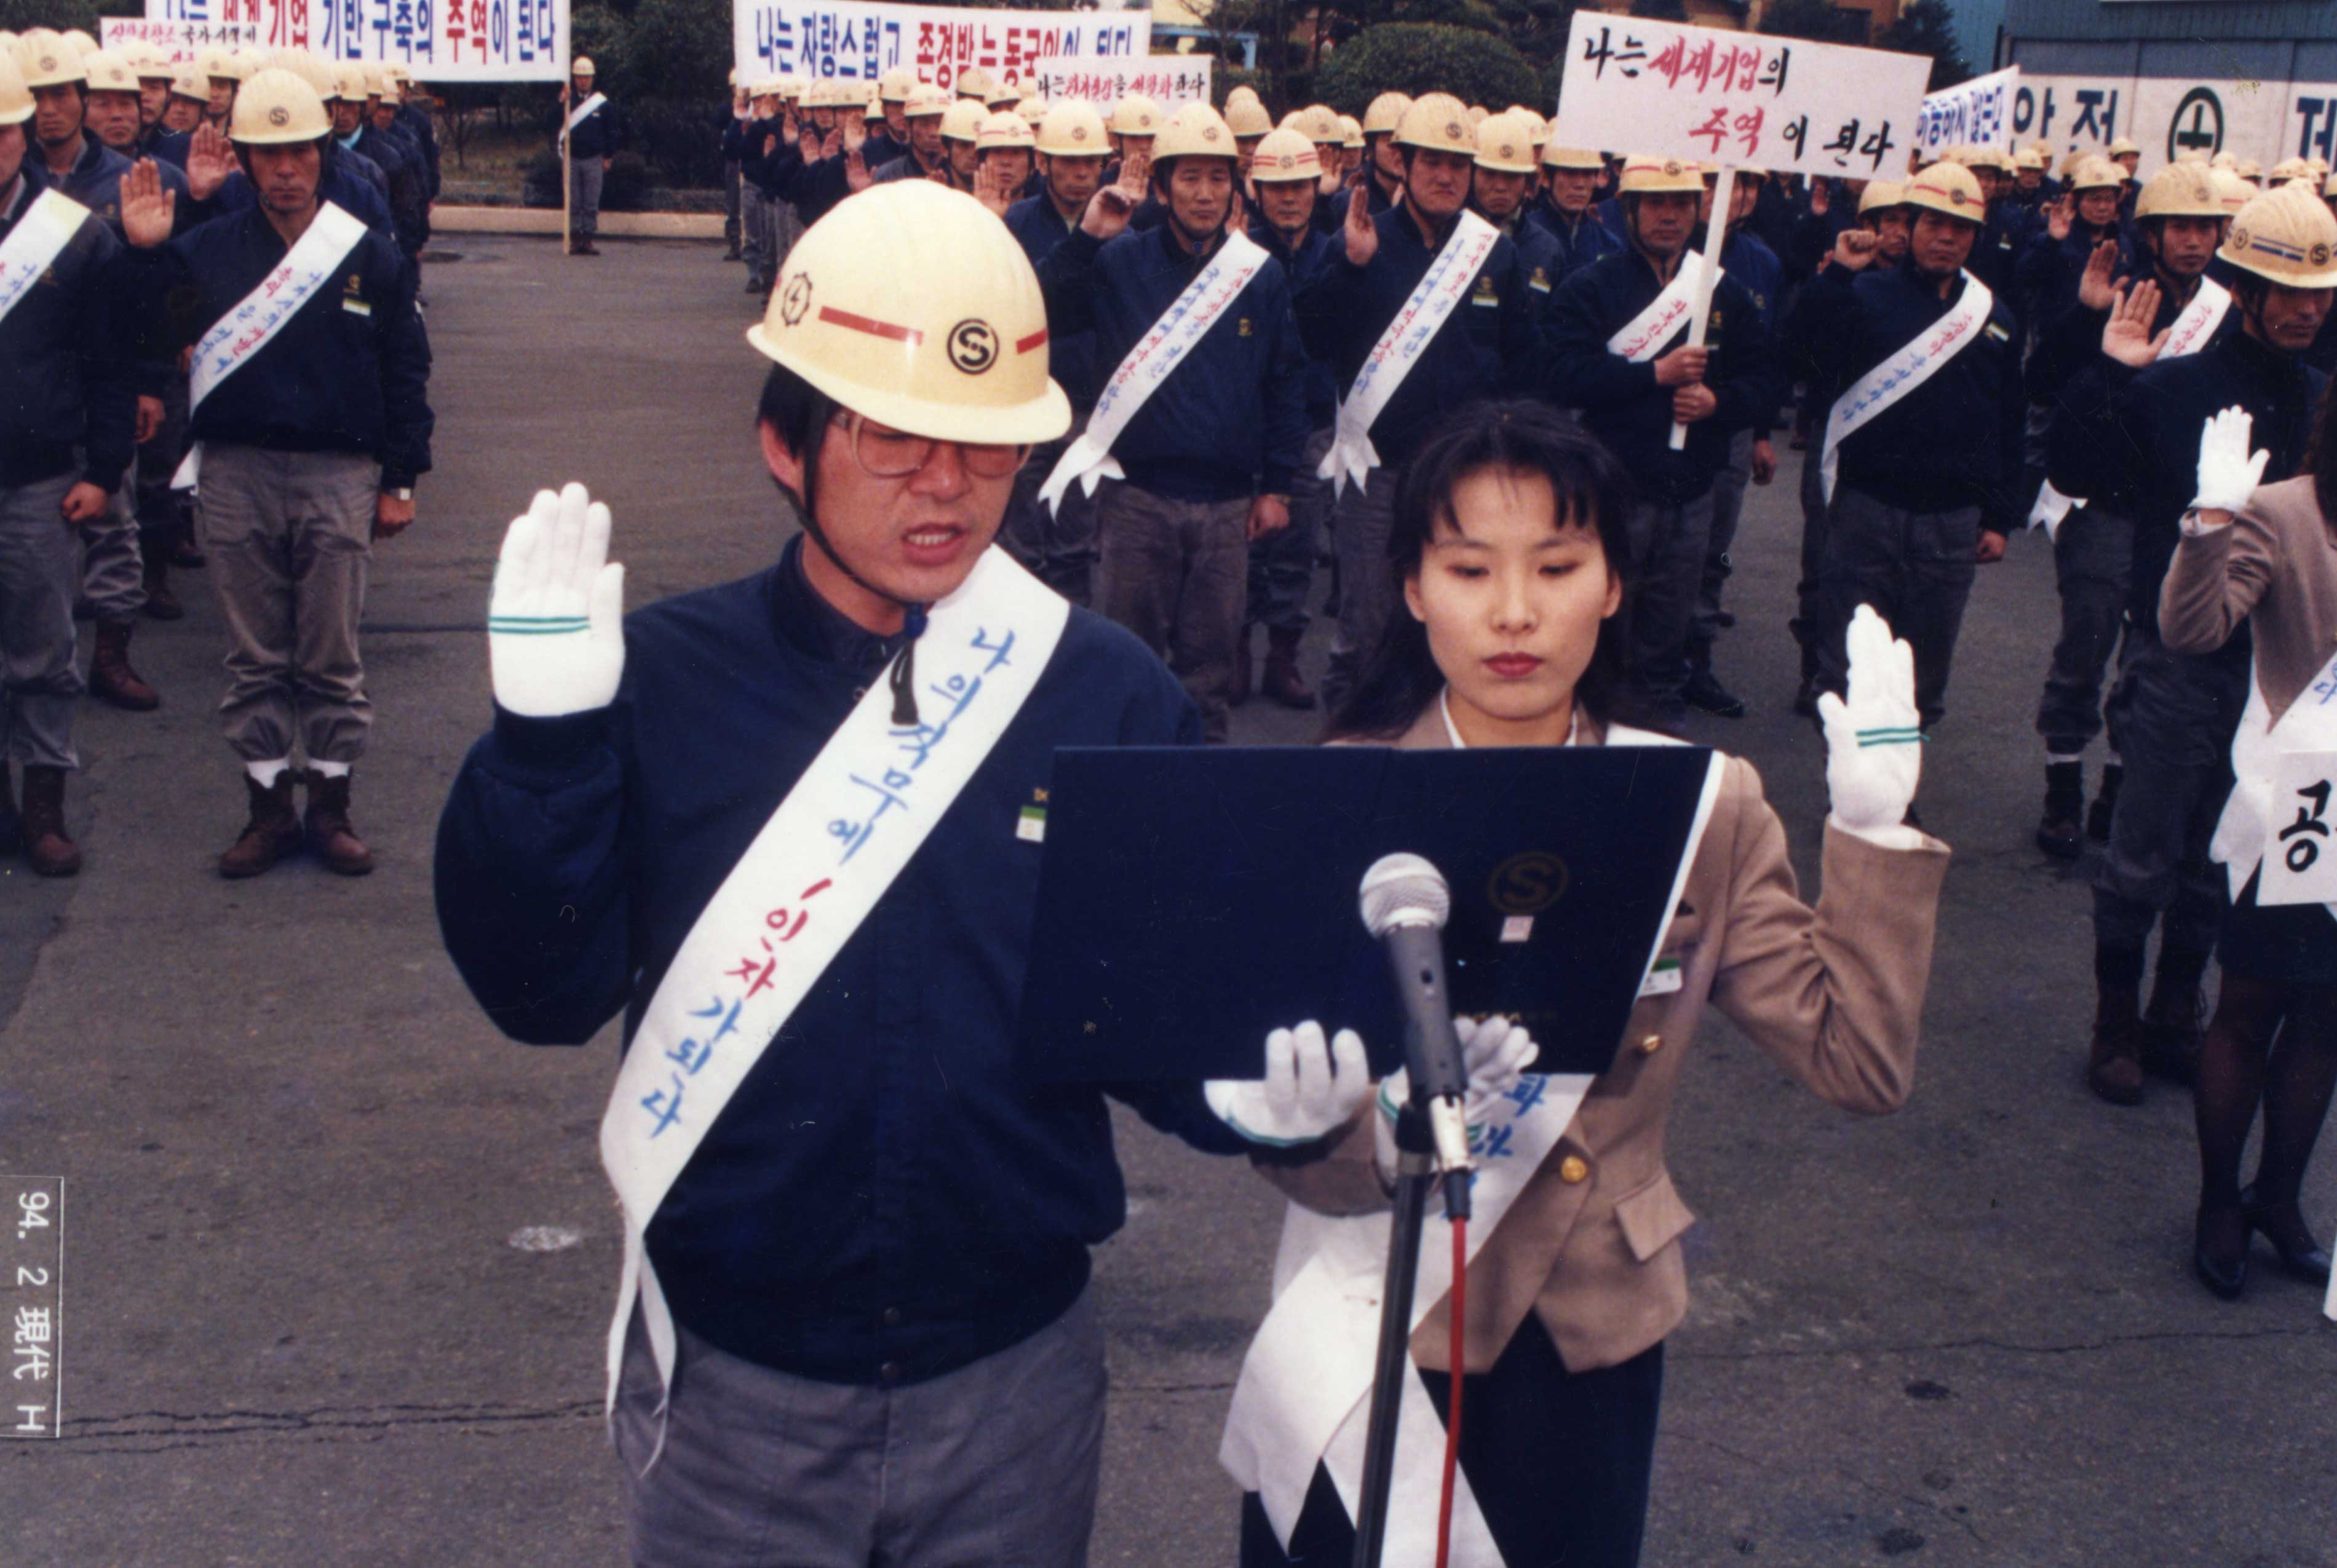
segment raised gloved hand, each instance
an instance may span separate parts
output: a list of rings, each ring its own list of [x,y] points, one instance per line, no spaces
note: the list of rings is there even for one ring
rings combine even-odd
[[[621,623],[623,567],[606,560],[611,526],[609,508],[591,501],[583,485],[571,482],[559,494],[539,491],[529,511],[510,524],[497,565],[488,615],[494,695],[498,705],[522,716],[562,716],[606,706],[616,696],[624,661]]]
[[[1818,710],[1828,748],[1827,779],[1833,818],[1846,830],[1868,833],[1901,828],[1920,781],[1921,753],[1912,648],[1905,640],[1893,640],[1888,623],[1869,605],[1860,605],[1847,631],[1847,700],[1830,693],[1819,696]]]
[[[1512,1088],[1537,1048],[1529,1030],[1504,1017],[1493,1016],[1480,1019],[1455,1017],[1454,1026],[1469,1079],[1463,1114],[1472,1131],[1484,1120],[1494,1101]],[[1384,1183],[1393,1183],[1397,1166],[1395,1127],[1398,1113],[1410,1097],[1408,1071],[1401,1067],[1380,1085],[1377,1101],[1379,1115],[1374,1117],[1374,1159]]]
[[[1261,1081],[1208,1079],[1204,1086],[1204,1096],[1213,1113],[1250,1143],[1286,1148],[1322,1138],[1348,1124],[1371,1091],[1371,1079],[1363,1042],[1353,1030],[1341,1030],[1326,1043],[1321,1024],[1310,1019],[1294,1028],[1273,1030],[1265,1042],[1265,1078]]]
[[[2233,513],[2244,506],[2260,483],[2271,453],[2261,449],[2251,453],[2252,417],[2244,407],[2234,405],[2211,415],[2203,425],[2197,464],[2197,492],[2192,503],[2193,511]]]

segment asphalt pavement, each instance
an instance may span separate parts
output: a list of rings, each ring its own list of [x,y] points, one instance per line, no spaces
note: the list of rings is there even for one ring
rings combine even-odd
[[[471,1002],[439,944],[428,878],[432,830],[453,774],[489,713],[483,612],[501,531],[537,487],[579,478],[611,505],[632,603],[750,572],[771,560],[791,527],[759,466],[750,425],[763,362],[745,345],[744,272],[708,245],[609,241],[600,259],[562,259],[551,241],[457,235],[425,269],[439,432],[415,529],[376,550],[363,644],[378,718],[353,804],[379,870],[348,881],[302,861],[238,884],[211,870],[243,820],[240,777],[214,726],[225,638],[204,573],[177,574],[189,618],[141,628],[133,656],[166,696],[158,715],[84,706],[68,812],[88,859],[77,881],[44,884],[13,861],[0,873],[0,1173],[66,1178],[62,1439],[0,1443],[0,1565],[619,1563],[624,1557],[615,1467],[601,1425],[603,1339],[621,1244],[593,1135],[616,1057],[613,1027],[583,1050],[525,1049],[497,1036]],[[2157,1085],[2138,1109],[2105,1106],[2081,1081],[2092,989],[2085,881],[2031,845],[2043,778],[2031,719],[2056,622],[2049,552],[2039,534],[1981,573],[1920,800],[1925,824],[1953,845],[1915,1096],[1899,1115],[1860,1120],[1819,1104],[1722,1021],[1706,1024],[1672,1124],[1673,1172],[1699,1222],[1686,1237],[1694,1305],[1671,1343],[1646,1561],[1654,1568],[1715,1563],[2291,1567],[2337,1563],[2337,1331],[2260,1247],[2244,1301],[2213,1300],[2187,1268],[2196,1168],[2187,1096]],[[1200,1157],[1121,1117],[1130,1221],[1098,1257],[1113,1386],[1096,1563],[1229,1564],[1237,1501],[1214,1457],[1234,1375],[1265,1306],[1280,1202],[1243,1164]],[[1747,507],[1720,670],[1754,705],[1743,721],[1697,720],[1693,735],[1755,760],[1812,880],[1824,799],[1822,747],[1790,710],[1796,453]],[[1237,741],[1305,742],[1319,719],[1252,703],[1236,714]],[[2337,1226],[2337,1164],[2321,1160],[2304,1194],[2322,1234]],[[1328,630],[1318,620],[1304,664],[1319,677]]]

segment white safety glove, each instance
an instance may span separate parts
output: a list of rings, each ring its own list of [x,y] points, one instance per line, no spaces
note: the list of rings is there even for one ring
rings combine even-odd
[[[2209,416],[2203,425],[2197,463],[2197,491],[2191,507],[2195,511],[2237,512],[2258,487],[2270,456],[2268,450],[2251,453],[2252,417],[2244,408],[2234,405]]]
[[[1912,648],[1905,640],[1893,640],[1888,623],[1869,605],[1860,605],[1847,630],[1847,700],[1830,693],[1821,695],[1817,706],[1828,749],[1827,781],[1833,821],[1844,829],[1880,842],[1910,848],[1921,843],[1921,833],[1902,823],[1920,781],[1921,750]]]
[[[489,609],[490,655],[494,698],[501,706],[524,716],[551,717],[590,711],[611,704],[617,692],[625,659],[621,627],[623,567],[606,560],[611,521],[607,505],[591,501],[583,485],[571,482],[559,494],[539,491],[529,511],[510,524],[497,564]]]
[[[1469,1079],[1463,1114],[1472,1130],[1472,1143],[1495,1101],[1516,1085],[1525,1063],[1534,1056],[1537,1047],[1529,1031],[1503,1016],[1492,1016],[1479,1020],[1457,1016],[1453,1021]],[[1374,1128],[1374,1157],[1384,1184],[1395,1180],[1398,1154],[1394,1134],[1398,1115],[1410,1097],[1408,1070],[1400,1068],[1379,1085]]]
[[[1205,1099],[1214,1114],[1249,1142],[1269,1146],[1286,1147],[1315,1141],[1344,1127],[1370,1094],[1371,1078],[1363,1041],[1353,1030],[1341,1030],[1327,1042],[1320,1023],[1309,1020],[1293,1028],[1276,1029],[1266,1037],[1264,1052],[1265,1076],[1262,1081],[1212,1079],[1204,1084]]]

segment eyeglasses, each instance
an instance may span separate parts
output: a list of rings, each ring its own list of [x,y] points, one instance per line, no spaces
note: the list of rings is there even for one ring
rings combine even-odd
[[[904,478],[923,471],[942,441],[899,431],[848,411],[839,411],[833,423],[846,430],[855,461],[867,476],[882,479]],[[969,474],[991,480],[1014,473],[1029,457],[1031,445],[955,442],[961,461]]]

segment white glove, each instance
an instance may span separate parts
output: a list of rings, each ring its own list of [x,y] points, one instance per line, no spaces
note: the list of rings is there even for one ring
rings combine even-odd
[[[1819,696],[1818,710],[1828,748],[1827,780],[1833,821],[1847,830],[1874,838],[1885,832],[1915,833],[1902,827],[1920,781],[1921,753],[1912,648],[1905,640],[1893,640],[1890,627],[1870,605],[1860,605],[1846,632],[1848,701],[1829,692]]]
[[[607,505],[591,502],[583,485],[571,482],[559,494],[539,491],[529,511],[510,524],[497,564],[489,609],[490,656],[494,698],[501,706],[522,716],[549,718],[607,706],[617,694],[624,661],[621,625],[623,567],[606,560],[611,521]]]
[[[1264,1081],[1209,1080],[1204,1084],[1204,1096],[1212,1112],[1247,1140],[1267,1146],[1286,1147],[1317,1140],[1346,1125],[1370,1093],[1371,1080],[1363,1041],[1353,1030],[1341,1030],[1327,1043],[1321,1025],[1310,1019],[1293,1029],[1276,1029],[1266,1037]]]
[[[2194,511],[2236,512],[2258,487],[2271,453],[2259,450],[2251,454],[2252,417],[2244,407],[2234,405],[2210,416],[2203,425],[2197,464],[2197,492],[2191,505]]]
[[[1452,1020],[1469,1077],[1463,1114],[1471,1128],[1472,1148],[1477,1141],[1476,1134],[1495,1101],[1515,1086],[1525,1064],[1538,1049],[1528,1029],[1501,1016],[1495,1016],[1479,1019],[1457,1017]],[[1384,1183],[1393,1183],[1397,1171],[1396,1119],[1410,1097],[1408,1071],[1401,1067],[1380,1085],[1377,1101],[1379,1115],[1374,1117],[1374,1159]]]

